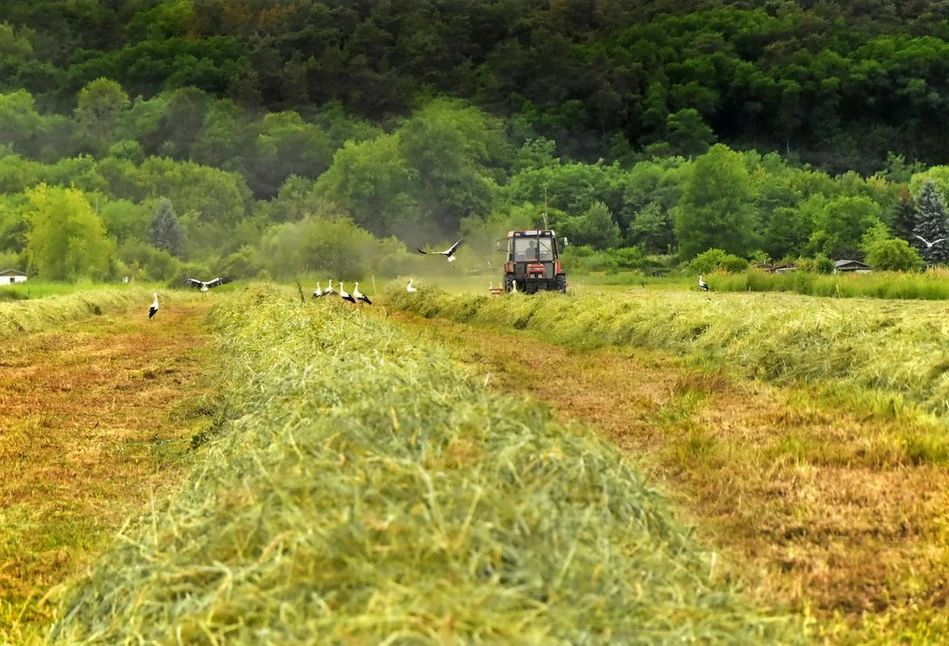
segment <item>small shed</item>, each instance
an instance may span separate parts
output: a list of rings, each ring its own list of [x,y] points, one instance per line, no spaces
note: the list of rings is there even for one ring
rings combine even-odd
[[[754,265],[754,269],[755,269],[769,273],[774,273],[775,266],[770,263],[761,262],[763,263],[758,263]]]
[[[26,273],[15,269],[8,269],[0,271],[0,284],[11,284],[25,282],[28,277]]]
[[[797,270],[796,264],[792,263],[786,263],[774,266],[773,273],[782,273],[793,272]]]
[[[862,262],[855,260],[843,259],[834,262],[834,272],[845,272],[866,273],[872,271],[872,267]]]

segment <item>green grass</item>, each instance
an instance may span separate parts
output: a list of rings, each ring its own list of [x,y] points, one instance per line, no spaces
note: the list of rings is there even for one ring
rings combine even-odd
[[[140,304],[145,313],[152,300],[152,292],[144,287],[98,287],[94,289],[77,291],[58,295],[53,291],[47,292],[46,296],[33,299],[4,303],[0,301],[0,339],[37,331],[89,316],[118,311]]]
[[[845,298],[918,299],[927,300],[949,300],[949,273],[945,270],[932,270],[920,273],[881,272],[823,275],[806,272],[792,272],[780,274],[769,274],[755,269],[737,274],[716,274],[705,278],[714,291],[769,292],[793,292],[806,295]]]
[[[760,610],[714,570],[713,559],[670,514],[668,504],[616,450],[591,434],[555,425],[545,406],[496,394],[450,359],[445,349],[338,301],[302,302],[293,291],[256,285],[223,302],[213,313],[223,363],[219,391],[224,394],[227,422],[205,441],[203,458],[179,495],[124,529],[118,543],[67,596],[53,641],[75,644],[191,643],[276,644],[349,643],[432,644],[680,644],[790,644],[806,642],[801,619]]]
[[[700,364],[723,365],[749,376],[776,381],[800,381],[820,384],[844,382],[885,395],[879,406],[891,406],[898,415],[901,399],[940,414],[949,412],[949,309],[945,304],[885,301],[868,299],[840,301],[785,294],[739,294],[641,290],[633,294],[594,294],[567,296],[549,293],[532,296],[518,294],[495,297],[467,294],[451,295],[425,284],[417,294],[408,294],[395,285],[386,295],[385,304],[430,318],[438,316],[453,320],[507,328],[535,330],[548,340],[581,348],[628,345],[670,351]]]
[[[88,281],[79,281],[74,283],[36,280],[29,280],[23,283],[0,285],[0,302],[39,299],[84,292],[104,290],[154,290],[162,286],[149,283],[137,283],[130,285],[125,285],[113,282],[107,283]]]

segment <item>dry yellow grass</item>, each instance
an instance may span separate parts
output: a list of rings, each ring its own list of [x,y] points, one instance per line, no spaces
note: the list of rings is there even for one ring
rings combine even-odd
[[[193,299],[178,302],[173,298],[151,322],[142,308],[92,318],[51,331],[7,339],[0,347],[0,528],[0,643],[22,643],[36,636],[39,626],[49,620],[48,593],[87,564],[111,533],[132,512],[175,483],[196,419],[187,415],[169,416],[169,409],[185,397],[201,397],[192,388],[203,367],[202,354],[207,337],[200,324],[207,304]]]
[[[681,495],[681,502],[740,571],[739,575],[765,600],[785,602],[819,616],[829,643],[934,643],[948,636],[945,612],[949,550],[945,512],[949,505],[949,469],[946,465],[908,461],[903,438],[945,431],[930,417],[904,410],[895,413],[860,405],[865,401],[797,387],[778,387],[691,369],[665,353],[626,349],[605,349],[582,352],[543,342],[528,332],[503,332],[398,314],[397,319],[422,333],[450,343],[463,361],[480,366],[502,390],[526,392],[550,404],[559,416],[594,425],[627,453],[641,456],[645,468]]]

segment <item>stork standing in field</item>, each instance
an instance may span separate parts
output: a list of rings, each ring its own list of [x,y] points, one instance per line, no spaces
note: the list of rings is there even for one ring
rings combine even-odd
[[[199,288],[201,292],[206,292],[210,289],[226,283],[230,281],[226,278],[222,277],[218,277],[210,281],[201,281],[196,279],[190,278],[187,279],[186,283],[192,287]]]
[[[698,285],[701,290],[707,292],[709,291],[709,287],[707,283],[703,280],[703,276],[699,275],[698,281]]]
[[[314,298],[318,298],[322,297],[324,293],[321,287],[319,282],[317,282],[317,288],[314,290],[313,295]]]
[[[157,293],[154,296],[154,300],[149,309],[149,319],[153,318],[159,309],[159,305]]]
[[[355,284],[353,293],[352,295],[356,301],[361,301],[369,305],[372,304],[370,299],[359,291],[359,283],[358,280]]]
[[[924,243],[927,249],[931,249],[935,245],[946,240],[946,238],[940,238],[930,242],[921,236],[914,234],[914,238],[915,237]]]
[[[322,293],[323,296],[328,296],[332,295],[336,293],[333,287],[333,282],[334,281],[330,280],[328,282],[328,286]]]
[[[453,263],[456,259],[454,255],[456,251],[460,245],[464,240],[464,238],[457,240],[449,249],[444,251],[428,252],[425,251],[420,248],[416,248],[420,254],[437,254],[446,256],[449,263]]]
[[[410,279],[406,287],[406,291],[409,293],[414,293],[418,291],[413,285],[413,283],[414,279]]]
[[[342,280],[339,283],[339,293],[342,299],[350,302],[354,304],[356,303],[356,301],[352,294],[349,293],[344,290]]]

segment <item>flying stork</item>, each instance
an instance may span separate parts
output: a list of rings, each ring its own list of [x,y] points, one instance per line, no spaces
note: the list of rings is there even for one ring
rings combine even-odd
[[[935,245],[946,240],[946,238],[940,238],[930,242],[921,236],[915,234],[913,235],[925,244],[927,249],[931,249]]]
[[[188,278],[186,282],[189,285],[196,288],[200,288],[200,292],[207,292],[209,288],[213,288],[226,283],[230,281],[226,278],[222,277],[218,277],[209,281],[202,281],[192,278]]]
[[[442,251],[427,252],[418,247],[417,249],[420,254],[438,254],[446,256],[449,263],[456,261],[454,254],[457,249],[464,240],[464,238],[457,240],[448,250]]]

